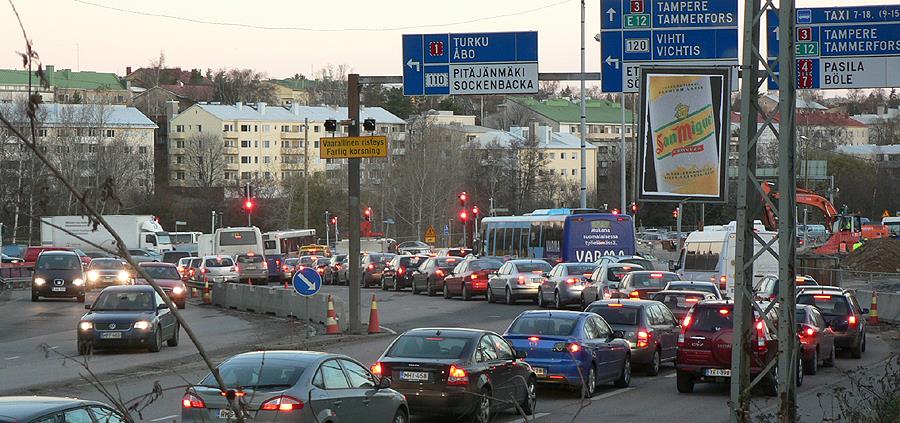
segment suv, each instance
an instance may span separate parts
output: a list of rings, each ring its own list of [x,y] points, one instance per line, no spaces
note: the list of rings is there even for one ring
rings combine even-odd
[[[239,276],[238,269],[231,257],[225,256],[206,256],[201,259],[199,268],[194,279],[204,282],[239,282]]]
[[[445,248],[441,249],[437,252],[436,256],[445,257],[466,257],[474,253],[474,250],[470,248],[460,247],[456,247],[454,248]]]
[[[830,290],[819,290],[809,289],[804,291],[797,296],[797,304],[814,305],[819,311],[824,319],[826,324],[834,333],[834,345],[840,349],[848,349],[853,358],[861,358],[862,354],[866,349],[866,322],[865,315],[870,311],[860,307],[854,295],[848,291],[838,292]]]
[[[85,300],[85,281],[84,266],[78,255],[73,251],[43,251],[37,257],[32,278],[32,301],[38,301],[40,297],[57,297],[74,298],[82,304]]]
[[[250,283],[263,284],[267,284],[269,276],[267,262],[264,257],[251,253],[237,255],[235,259],[237,263],[237,272],[240,280],[246,280]]]
[[[180,259],[193,256],[193,253],[186,251],[167,251],[162,254],[162,262],[174,264],[178,263]]]
[[[609,263],[625,263],[641,265],[645,270],[656,270],[652,262],[646,258],[634,255],[635,256],[603,256],[594,263],[598,266]]]

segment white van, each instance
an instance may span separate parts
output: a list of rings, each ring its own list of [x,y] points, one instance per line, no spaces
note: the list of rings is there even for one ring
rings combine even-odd
[[[729,298],[733,298],[734,294],[736,232],[734,222],[727,225],[709,230],[691,232],[686,239],[679,259],[675,266],[675,271],[685,280],[718,282],[721,291]],[[761,255],[754,263],[753,274],[753,283],[767,275],[777,275],[778,269],[778,263],[777,258],[767,251]],[[776,236],[776,232],[766,231],[754,224],[757,233],[763,240],[769,241]],[[754,252],[759,252],[764,246],[754,239]],[[771,247],[777,254],[778,250],[777,243]]]
[[[884,217],[881,223],[888,228],[888,236],[895,239],[900,239],[900,216],[893,217]]]

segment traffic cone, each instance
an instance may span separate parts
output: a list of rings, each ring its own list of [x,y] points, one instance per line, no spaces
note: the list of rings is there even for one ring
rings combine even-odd
[[[371,304],[368,331],[369,334],[375,334],[380,333],[380,325],[379,320],[377,302],[376,297],[373,293]]]
[[[326,334],[330,334],[332,335],[341,333],[337,320],[337,316],[334,307],[331,295],[328,295],[327,300],[327,306],[326,329]]]
[[[207,304],[207,305],[211,304],[211,295],[209,286],[209,282],[210,281],[206,280],[202,300],[203,300],[203,304]]]
[[[869,313],[868,323],[871,325],[878,325],[879,321],[877,307],[877,291],[873,290],[870,310]]]

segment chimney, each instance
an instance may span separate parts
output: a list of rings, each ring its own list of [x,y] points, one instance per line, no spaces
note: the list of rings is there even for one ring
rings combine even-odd
[[[529,141],[533,142],[536,141],[542,141],[539,136],[538,132],[540,128],[539,123],[534,119],[529,119]]]
[[[179,110],[179,102],[174,100],[166,101],[165,109],[168,123],[178,114]]]
[[[293,103],[292,105],[291,103],[291,110],[292,114],[299,116],[300,115],[300,111],[299,106],[297,103]]]
[[[236,101],[235,106],[238,111],[242,111],[243,109],[243,103],[241,102],[237,102]]]
[[[542,139],[546,144],[548,146],[549,146],[551,139],[552,132],[552,128],[549,126],[540,126],[540,132]]]
[[[132,67],[127,65],[125,74],[126,76],[131,74],[132,72]]]
[[[262,115],[265,115],[266,113],[266,109],[267,103],[263,102],[258,102],[257,104],[257,108],[258,112]]]

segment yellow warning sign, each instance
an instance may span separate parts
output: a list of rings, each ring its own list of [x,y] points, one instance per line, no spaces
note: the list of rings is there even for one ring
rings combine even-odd
[[[885,209],[883,212],[882,216],[883,218],[886,217],[890,217],[890,216],[889,212]]]
[[[436,232],[433,226],[431,225],[430,224],[426,231],[424,237],[424,241],[427,243],[432,244],[436,243]]]
[[[320,158],[325,159],[348,158],[362,158],[387,157],[387,140],[386,136],[360,136],[358,137],[329,137],[320,139]]]

